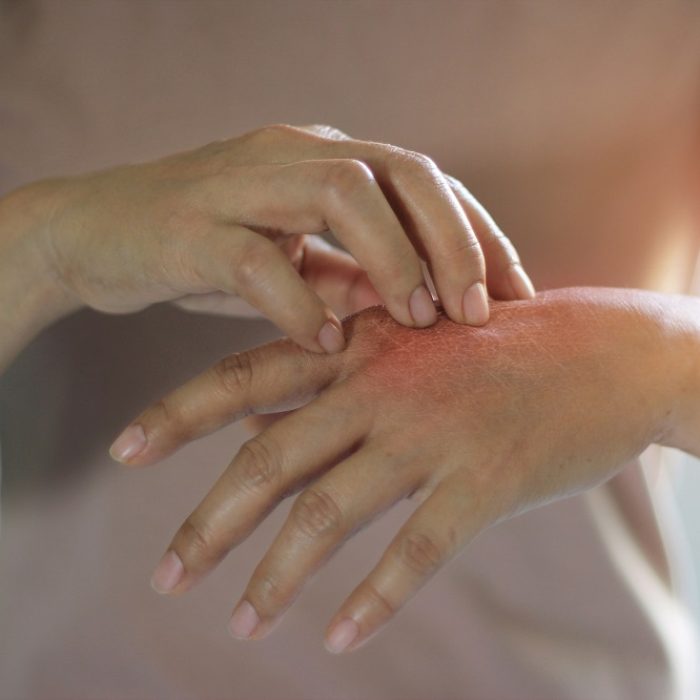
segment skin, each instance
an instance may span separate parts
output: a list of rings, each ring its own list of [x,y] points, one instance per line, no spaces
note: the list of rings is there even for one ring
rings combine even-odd
[[[398,324],[380,307],[369,308],[344,321],[349,344],[343,353],[327,357],[310,353],[286,339],[225,359],[142,413],[131,426],[146,435],[145,447],[127,462],[137,467],[159,461],[188,442],[247,415],[290,409],[290,413],[244,444],[214,486],[176,532],[152,581],[158,592],[179,595],[191,589],[261,522],[282,499],[301,490],[284,525],[256,568],[232,616],[231,633],[240,638],[263,639],[302,591],[303,585],[343,542],[401,499],[412,498],[417,506],[369,575],[359,583],[330,621],[325,640],[330,651],[355,650],[381,629],[422,586],[484,528],[553,500],[574,495],[607,479],[652,443],[675,446],[700,455],[700,444],[694,430],[700,417],[697,361],[700,333],[697,301],[640,291],[578,288],[542,293],[534,301],[493,304],[490,325],[479,329],[456,324],[443,314],[431,330],[408,329]]]
[[[383,302],[396,321],[411,328],[432,325],[437,317],[421,264],[425,260],[441,302],[454,322],[481,325],[488,320],[486,273],[492,297],[507,299],[528,298],[535,293],[513,247],[461,183],[444,175],[427,156],[388,145],[354,140],[330,127],[298,128],[279,124],[154,162],[123,166],[79,177],[54,179],[31,184],[0,200],[1,291],[8,302],[0,318],[10,330],[0,341],[0,370],[40,327],[83,306],[114,314],[140,310],[155,302],[172,301],[190,310],[238,310],[241,299],[260,311],[303,347],[313,351],[338,352],[345,344],[335,309]],[[330,230],[351,254],[326,245],[317,235]],[[28,294],[27,278],[40,280]]]
[[[178,186],[168,193],[168,185],[181,185],[184,181],[196,190],[197,179],[214,160],[218,148],[225,151],[228,146],[219,144],[153,164],[131,166],[77,179],[42,182],[22,189],[0,201],[0,297],[7,301],[0,309],[0,322],[4,332],[0,334],[0,370],[35,333],[60,316],[84,304],[113,313],[137,309],[158,300],[172,300],[189,309],[237,310],[236,295],[243,293],[232,286],[224,290],[214,286],[214,291],[198,288],[182,287],[182,265],[162,265],[163,260],[194,260],[186,255],[166,258],[173,248],[173,241],[188,239],[196,229],[191,225],[182,225],[183,220],[191,224],[195,219],[171,217],[173,204],[180,206],[192,202],[189,196],[174,196]],[[402,342],[391,342],[385,352],[380,342],[368,342],[367,347],[373,348],[365,358],[365,366],[347,368],[353,371],[354,382],[341,382],[338,377],[344,377],[343,370],[331,365],[317,365],[318,356],[302,351],[303,357],[311,356],[310,364],[315,378],[319,368],[335,367],[341,375],[328,374],[328,387],[315,385],[311,377],[311,396],[309,386],[294,385],[282,400],[277,394],[267,395],[264,392],[256,400],[255,411],[303,408],[278,423],[283,425],[297,415],[313,422],[314,418],[305,405],[318,391],[322,396],[337,386],[342,386],[348,404],[339,402],[334,408],[355,415],[360,409],[351,409],[355,400],[366,413],[367,407],[382,407],[385,399],[397,389],[397,395],[405,399],[382,411],[371,412],[378,425],[393,416],[394,421],[383,433],[388,443],[382,452],[382,443],[374,425],[366,427],[366,436],[376,436],[376,442],[367,440],[367,445],[377,445],[372,472],[383,472],[375,467],[379,464],[387,465],[387,473],[396,473],[401,468],[400,450],[404,450],[406,445],[416,444],[408,461],[415,462],[416,484],[424,476],[425,484],[402,494],[393,493],[388,501],[394,502],[405,495],[422,505],[429,502],[439,505],[438,495],[451,493],[451,488],[438,489],[438,475],[434,451],[441,450],[447,464],[448,457],[465,453],[467,458],[491,464],[490,453],[503,456],[499,446],[511,444],[511,454],[520,454],[525,434],[522,427],[502,417],[498,411],[510,402],[519,401],[537,416],[538,404],[528,405],[530,397],[544,398],[537,394],[538,384],[527,391],[526,375],[536,366],[548,376],[544,369],[549,363],[540,356],[540,366],[529,355],[520,352],[515,358],[512,353],[513,344],[505,343],[516,368],[520,357],[525,364],[517,370],[524,375],[521,386],[516,382],[506,400],[503,395],[495,402],[495,408],[485,413],[504,433],[497,438],[486,429],[486,419],[477,420],[485,406],[490,406],[485,399],[493,394],[485,390],[474,394],[472,386],[480,377],[471,374],[472,383],[459,394],[463,396],[478,395],[480,403],[477,417],[475,406],[457,406],[452,375],[447,382],[434,367],[441,362],[418,362],[420,354],[430,353],[442,362],[462,353],[454,349],[462,346],[442,329],[446,318],[442,317],[430,331],[421,332],[423,342],[419,346],[408,342],[405,345],[412,348],[411,352],[403,352],[399,360],[397,350]],[[423,582],[484,526],[551,499],[573,493],[612,475],[619,465],[603,467],[594,458],[572,471],[571,479],[547,479],[541,493],[502,487],[511,496],[507,499],[499,487],[509,482],[497,472],[499,478],[493,477],[490,490],[473,488],[465,497],[464,490],[455,492],[461,502],[450,509],[453,514],[460,514],[466,524],[466,532],[444,522],[443,514],[449,510],[436,506],[418,512],[427,513],[422,522],[424,532],[418,531],[419,538],[408,537],[409,546],[400,542],[397,551],[423,552],[423,559],[435,562],[420,576],[413,574],[415,582],[407,584],[405,580],[389,571],[389,582],[400,587],[374,599],[371,592],[367,601],[367,591],[373,588],[361,587],[355,598],[347,601],[330,624],[327,642],[331,650],[353,649],[371,637]],[[255,226],[249,229],[266,240],[273,240],[312,291],[339,314],[382,300],[362,268],[349,256],[322,245],[317,237],[300,235],[294,226],[290,232]],[[696,453],[692,429],[700,411],[692,408],[697,402],[696,382],[688,381],[687,357],[697,354],[696,345],[687,339],[694,336],[694,331],[671,332],[667,340],[675,339],[657,348],[658,354],[649,364],[649,376],[668,367],[667,380],[674,377],[672,385],[682,385],[676,401],[655,393],[660,387],[651,387],[648,397],[654,397],[654,407],[668,406],[670,419],[660,428],[659,439]],[[238,623],[233,630],[238,636],[264,637],[279,618],[313,567],[307,559],[300,570],[285,573],[280,587],[275,587],[275,579],[263,570],[263,578],[251,581],[250,589],[238,607]],[[470,212],[470,219],[481,242],[481,249],[485,255],[490,295],[501,298],[527,297],[529,293],[515,295],[511,272],[520,273],[511,246],[504,240],[488,217],[459,183],[444,177],[464,211]],[[197,398],[191,416],[197,426],[191,428],[191,437],[213,430],[225,420],[235,419],[236,409],[229,404],[222,409],[225,416],[210,414],[210,407],[217,405],[213,399],[221,393],[225,396],[241,389],[239,378],[246,376],[246,360],[241,357],[228,360],[215,373],[230,388],[222,390],[215,382]],[[362,161],[371,170],[416,251],[428,259],[415,230],[415,221],[407,217],[391,186],[391,180],[377,174],[378,169],[367,153]],[[629,438],[635,444],[620,444],[601,428],[622,424],[626,420],[643,419],[644,416],[627,416],[628,406],[624,416],[611,419],[591,436],[592,443],[602,449],[618,444],[620,454],[636,454],[641,448],[638,445],[656,437],[647,435],[644,440],[636,433],[622,431],[620,440]],[[369,520],[382,505],[370,502],[375,493],[381,493],[381,489],[363,489],[363,480],[348,476],[347,483],[352,484],[358,495],[346,494],[362,521],[362,516]],[[616,332],[630,324],[620,322],[622,315],[611,327],[596,326],[602,339],[617,338],[620,346],[610,349],[609,357],[637,358],[637,343],[631,343],[625,333],[622,337]],[[547,343],[539,346],[548,348],[554,338],[565,336],[579,340],[579,333],[576,331],[580,308],[574,303],[559,317],[555,331],[544,333]],[[559,410],[552,410],[549,420],[556,428],[551,431],[564,436],[559,442],[570,448],[580,435],[578,421],[572,426],[571,417]],[[479,452],[463,452],[465,445],[463,421],[471,418],[476,422],[465,424],[481,437],[482,431],[493,443]],[[601,405],[591,388],[584,382],[562,387],[562,395],[577,396],[580,392],[580,405],[586,406],[591,396],[594,400],[591,406]],[[353,444],[340,454],[334,440],[328,443],[330,465],[335,472],[358,445]],[[185,591],[199,576],[205,575],[208,566],[203,566],[200,573],[195,562],[184,553],[186,576],[182,583]],[[302,504],[296,510],[306,510],[312,533],[319,523],[324,524],[323,505]],[[285,375],[285,367],[293,380],[306,375],[300,375],[301,365],[283,362],[280,365],[271,364],[270,374],[278,378]],[[131,461],[138,465],[140,460],[158,459],[157,453],[151,451],[158,445],[142,428],[131,425],[147,439],[147,448]],[[489,369],[488,358],[498,357],[495,349],[480,353],[483,364],[476,366],[484,370],[486,378],[499,378],[502,367]],[[134,231],[143,221],[152,224],[144,230],[149,235],[135,235],[130,228],[113,228],[111,223],[132,220]],[[367,327],[384,338],[392,338],[397,331],[395,319],[389,327],[375,324]],[[226,513],[237,501],[231,488],[220,496],[221,513]],[[669,300],[657,300],[656,311],[649,314],[658,321],[658,309],[665,307],[671,319],[678,311]],[[586,276],[580,260],[568,256],[553,267],[566,270],[566,265],[575,264],[578,274]],[[406,386],[402,395],[399,390],[406,377],[413,377],[425,393],[418,403],[418,391]],[[348,385],[361,386],[363,370],[373,379],[365,382],[366,393],[349,394]],[[344,359],[358,355],[353,349],[360,346],[355,342],[355,326],[353,326],[348,350],[340,355]],[[282,345],[282,356],[298,357],[299,347],[288,341]],[[392,360],[383,364],[384,373],[371,366],[377,360],[377,352],[390,354]],[[293,454],[293,443],[300,432],[308,433],[308,425],[299,426],[285,453]],[[430,425],[436,434],[443,435],[439,445],[429,437],[424,425]],[[607,389],[612,385],[618,386],[618,379],[611,370],[604,383]],[[635,401],[634,407],[649,408],[633,391],[627,399]],[[166,402],[154,409],[156,413],[165,411],[169,417],[174,411]],[[534,476],[541,465],[525,464],[523,470]],[[327,134],[321,136],[324,147],[334,147],[328,140],[336,140]],[[243,450],[243,454],[266,443],[252,442]],[[199,532],[191,527],[193,521],[191,516],[184,530],[190,529],[190,538]],[[694,326],[684,315],[679,326],[686,329]],[[372,385],[392,389],[372,394],[369,389]],[[637,323],[652,310],[632,314]],[[334,434],[330,430],[319,436],[320,444]],[[628,363],[618,363],[614,370],[629,371]],[[431,391],[443,401],[436,402],[431,412]],[[617,272],[612,283],[628,284]],[[457,465],[440,467],[440,474],[446,474]],[[482,499],[474,507],[473,493],[481,493]],[[512,447],[512,429],[521,442]],[[405,438],[390,441],[392,430]],[[255,363],[255,376],[259,377],[263,365]],[[258,133],[249,136],[254,145],[260,141]],[[203,556],[206,559],[207,539],[202,539]],[[560,360],[556,354],[547,357],[556,365]],[[278,590],[278,600],[264,589]],[[226,267],[233,277],[237,268],[233,265]],[[436,481],[431,482],[428,473],[432,467]],[[314,343],[306,343],[308,350],[318,350]],[[599,269],[605,259],[595,261],[595,269]],[[466,447],[476,451],[473,438]],[[418,463],[425,459],[423,471],[419,473]],[[452,370],[466,369],[464,361]],[[275,497],[269,498],[268,507],[274,507]],[[483,475],[472,472],[472,478],[478,480]],[[338,543],[334,541],[328,544],[330,552]],[[421,443],[416,443],[416,436],[426,436]],[[164,274],[168,277],[167,284],[158,276]],[[609,395],[605,394],[604,408],[609,403]],[[203,167],[199,171],[191,165],[199,163]],[[571,454],[563,462],[575,462]],[[401,562],[401,556],[386,555]],[[135,251],[127,261],[123,255]],[[543,434],[534,432],[531,441]],[[440,556],[429,558],[430,550]],[[188,187],[179,190],[180,195],[188,191]],[[554,477],[563,469],[553,469]],[[449,304],[444,298],[443,303],[449,312]],[[363,147],[379,148],[375,143]],[[604,444],[599,441],[603,435],[607,438]],[[460,328],[453,320],[450,327]],[[167,275],[175,274],[175,283]],[[521,396],[517,392],[520,387],[525,393]],[[179,231],[173,220],[181,223]],[[226,544],[226,551],[236,543]],[[242,160],[241,169],[249,166]],[[124,212],[132,212],[125,220]],[[596,312],[594,318],[606,314]],[[408,360],[417,364],[408,367]],[[340,642],[336,632],[341,629]],[[571,326],[573,336],[567,336]],[[553,470],[543,469],[544,475]],[[189,247],[193,253],[198,246]],[[436,340],[429,341],[434,332]],[[440,186],[436,191],[440,200]],[[141,196],[155,193],[155,197]],[[216,562],[209,562],[209,570]],[[413,426],[402,431],[402,426]],[[186,242],[181,249],[188,250]],[[507,283],[512,284],[508,294]],[[367,338],[373,334],[367,329]],[[287,555],[277,554],[283,560]],[[163,456],[168,450],[163,446]],[[298,340],[298,332],[292,334]],[[682,375],[683,381],[675,381]],[[687,395],[684,401],[678,397]],[[216,534],[216,522],[212,531]],[[581,329],[584,338],[586,329]],[[646,321],[640,327],[647,327]]]

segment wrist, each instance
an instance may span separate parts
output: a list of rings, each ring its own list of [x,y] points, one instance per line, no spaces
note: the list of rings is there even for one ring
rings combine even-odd
[[[684,297],[679,295],[668,298],[663,323],[667,362],[663,366],[665,370],[660,377],[672,394],[667,423],[660,443],[666,446],[676,448],[700,457],[700,300],[693,297]]]
[[[60,282],[50,262],[50,253],[44,248],[47,237],[45,233],[55,207],[57,190],[49,180],[20,188],[0,199],[0,324],[3,338],[0,342],[0,368],[7,359],[11,345],[17,351],[44,327],[79,307]]]

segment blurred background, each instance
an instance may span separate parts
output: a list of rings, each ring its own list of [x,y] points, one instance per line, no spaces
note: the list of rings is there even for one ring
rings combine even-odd
[[[485,533],[426,589],[370,647],[346,659],[329,658],[320,645],[325,622],[405,520],[408,506],[401,506],[352,541],[312,583],[276,634],[259,645],[234,645],[224,632],[230,609],[287,511],[283,506],[198,589],[175,601],[156,596],[147,585],[151,571],[181,520],[205,494],[247,435],[234,425],[150,469],[135,471],[113,465],[105,452],[113,437],[140,409],[222,356],[278,337],[266,321],[197,316],[164,306],[120,318],[82,311],[44,331],[0,380],[0,440],[3,454],[2,535],[0,542],[0,699],[74,698],[293,698],[318,699],[533,698],[690,700],[695,669],[695,641],[681,623],[670,639],[658,630],[657,610],[636,586],[635,565],[653,563],[654,591],[685,622],[669,578],[647,492],[633,466],[627,480],[529,513]],[[512,239],[538,288],[587,285],[641,287],[667,292],[688,291],[697,255],[700,208],[700,4],[691,0],[605,2],[400,0],[223,2],[0,0],[0,196],[27,182],[159,157],[274,123],[328,123],[358,138],[387,142],[428,154],[473,191]],[[700,570],[700,470],[695,462],[672,471],[687,547],[683,581],[689,581],[689,560]],[[622,559],[614,544],[622,528],[601,516],[631,484],[636,495],[625,514],[630,544]],[[680,549],[685,546],[670,517],[667,528]]]

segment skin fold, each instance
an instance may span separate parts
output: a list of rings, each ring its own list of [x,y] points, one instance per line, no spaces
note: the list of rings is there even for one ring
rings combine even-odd
[[[345,540],[401,499],[412,498],[418,506],[374,568],[343,603],[329,625],[326,644],[332,652],[356,649],[387,623],[420,587],[484,528],[555,499],[574,495],[607,479],[652,443],[672,445],[700,454],[696,437],[698,310],[695,300],[637,291],[581,288],[544,292],[531,301],[494,303],[490,323],[481,329],[455,324],[443,314],[431,329],[410,329],[397,324],[381,306],[359,312],[344,321],[348,345],[342,353],[324,356],[308,352],[286,339],[225,359],[145,411],[128,428],[145,436],[145,447],[127,461],[132,465],[152,464],[196,438],[244,416],[288,409],[289,413],[243,445],[227,469],[175,535],[152,581],[157,590],[177,595],[186,591],[215,567],[283,498],[301,491],[285,524],[257,567],[231,620],[231,633],[240,638],[263,638],[302,591],[303,584]]]

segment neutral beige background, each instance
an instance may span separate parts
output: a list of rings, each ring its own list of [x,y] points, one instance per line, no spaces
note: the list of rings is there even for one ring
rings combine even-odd
[[[360,137],[392,142],[425,152],[475,189],[516,242],[538,284],[624,284],[679,289],[695,252],[698,113],[700,7],[696,3],[422,2],[36,2],[0,4],[0,192],[36,178],[150,158],[272,122],[328,122]],[[319,646],[325,621],[404,518],[406,506],[357,539],[318,577],[274,637],[258,645],[235,644],[223,631],[231,607],[283,515],[279,512],[192,594],[176,601],[159,598],[148,589],[147,578],[175,528],[223,468],[244,436],[238,426],[200,442],[157,467],[136,474],[110,463],[105,451],[113,435],[140,407],[225,353],[258,343],[275,332],[263,322],[211,319],[164,308],[116,319],[84,311],[50,329],[23,354],[0,383],[0,428],[4,454],[3,531],[0,555],[0,694],[10,698],[330,698],[661,698],[670,692],[671,651],[615,566],[586,499],[566,500],[490,531],[424,591],[373,645],[347,659],[330,658]],[[642,523],[654,522],[642,507]]]

